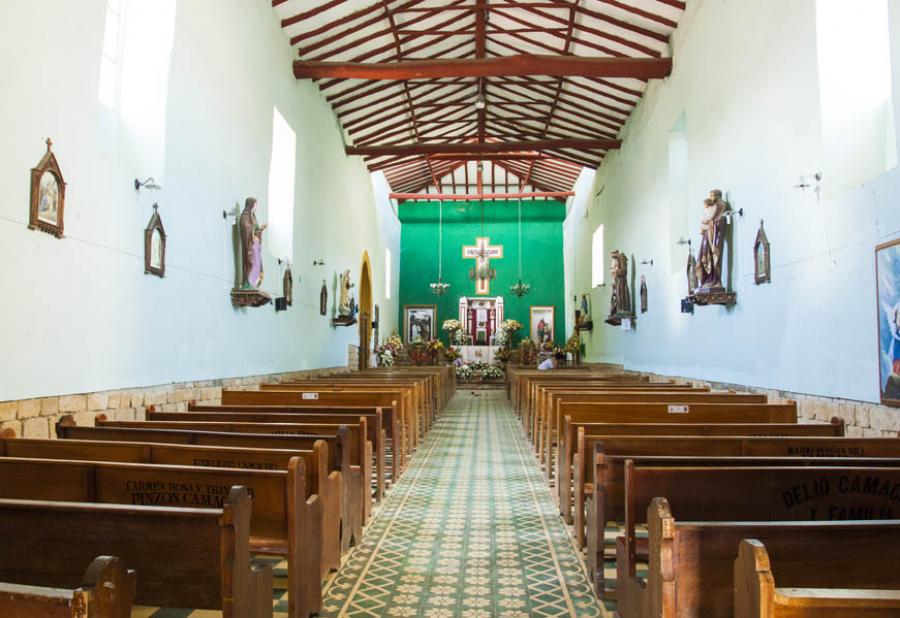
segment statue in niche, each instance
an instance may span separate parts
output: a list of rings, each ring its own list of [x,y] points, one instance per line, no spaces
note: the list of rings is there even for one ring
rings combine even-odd
[[[320,302],[319,306],[320,310],[320,315],[327,315],[328,293],[327,286],[324,278],[320,292]]]
[[[350,294],[350,290],[355,286],[350,280],[350,270],[348,269],[341,274],[339,282],[339,293],[338,316],[332,320],[334,325],[347,326],[357,323],[356,314],[358,310],[355,299]]]
[[[729,206],[722,198],[722,191],[714,188],[703,202],[704,209],[700,225],[701,241],[695,267],[695,275],[699,285],[692,290],[691,297],[698,304],[722,304],[729,305],[734,303],[735,295],[726,291],[722,283],[722,277],[725,237],[728,220],[726,216],[729,211]]]
[[[256,198],[247,197],[244,208],[241,214],[239,222],[242,254],[243,275],[241,289],[255,289],[260,286],[264,278],[261,249],[262,245],[262,234],[268,224],[258,225],[255,212],[258,202]]]
[[[641,277],[641,283],[639,295],[640,297],[640,311],[642,314],[648,312],[648,290],[644,274]]]
[[[605,322],[612,325],[620,325],[624,318],[634,319],[635,317],[632,307],[632,301],[627,279],[628,273],[628,257],[624,254],[616,250],[611,253],[611,264],[612,286],[610,309],[610,314]]]

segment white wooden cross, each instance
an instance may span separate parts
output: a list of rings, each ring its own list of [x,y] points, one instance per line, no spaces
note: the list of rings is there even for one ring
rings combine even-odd
[[[462,246],[463,259],[475,259],[475,268],[476,294],[490,294],[490,277],[486,276],[479,276],[489,272],[491,259],[503,259],[503,245],[492,246],[488,237],[476,237],[476,244],[473,246]]]

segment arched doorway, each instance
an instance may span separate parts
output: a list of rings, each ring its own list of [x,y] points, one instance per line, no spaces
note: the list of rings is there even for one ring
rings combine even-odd
[[[368,252],[364,250],[361,267],[359,294],[359,369],[367,369],[370,365],[372,320],[373,309],[371,266]]]

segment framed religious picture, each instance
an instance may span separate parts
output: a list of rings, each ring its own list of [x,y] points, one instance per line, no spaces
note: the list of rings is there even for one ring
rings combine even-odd
[[[324,316],[327,315],[328,293],[327,286],[324,278],[320,291],[319,307],[320,315]]]
[[[436,305],[404,305],[404,339],[406,343],[411,343],[417,341],[429,341],[436,336],[435,326],[437,322]]]
[[[530,337],[536,344],[540,345],[544,343],[548,343],[552,344],[554,340],[554,314],[555,308],[552,306],[530,306]]]
[[[876,287],[878,322],[879,377],[879,387],[880,397],[883,404],[900,407],[900,239],[876,247]]]
[[[158,204],[153,204],[153,213],[144,231],[145,274],[154,275],[160,277],[165,277],[165,268],[166,234],[158,210]]]
[[[754,245],[755,284],[770,283],[771,279],[770,250],[770,246],[763,225],[763,220],[761,220],[759,228]]]
[[[56,158],[52,150],[52,139],[46,138],[46,152],[36,167],[31,169],[31,197],[30,204],[29,229],[36,229],[53,235],[59,238],[63,238],[64,224],[65,183]]]

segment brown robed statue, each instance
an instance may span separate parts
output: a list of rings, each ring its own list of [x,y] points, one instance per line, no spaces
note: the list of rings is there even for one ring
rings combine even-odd
[[[715,189],[710,191],[708,197],[703,201],[704,209],[700,224],[701,240],[695,267],[697,287],[691,291],[691,297],[697,304],[722,304],[729,305],[735,303],[735,294],[726,291],[722,281],[725,236],[727,225],[726,213],[730,210],[728,204],[723,200],[722,191]]]
[[[604,322],[616,326],[620,325],[625,318],[632,319],[636,317],[633,310],[631,294],[627,279],[628,275],[628,257],[616,249],[611,254],[611,273],[613,278],[610,305],[610,314]]]

